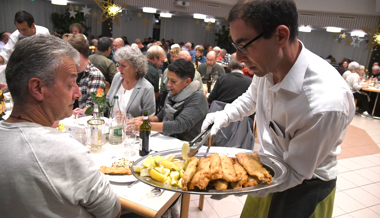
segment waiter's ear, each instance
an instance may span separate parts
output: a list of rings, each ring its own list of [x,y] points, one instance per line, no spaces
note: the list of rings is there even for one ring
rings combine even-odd
[[[288,44],[289,40],[290,32],[288,27],[284,25],[279,25],[276,29],[275,33],[277,38],[277,42],[279,46],[279,47],[283,47]]]

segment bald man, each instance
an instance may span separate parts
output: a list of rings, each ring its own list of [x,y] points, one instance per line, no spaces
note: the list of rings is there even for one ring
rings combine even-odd
[[[220,65],[216,63],[216,53],[213,51],[209,51],[206,57],[206,63],[203,63],[199,65],[198,70],[201,75],[203,83],[207,83],[207,80],[211,77],[212,79],[216,79],[221,76],[225,74],[225,72],[224,68]]]

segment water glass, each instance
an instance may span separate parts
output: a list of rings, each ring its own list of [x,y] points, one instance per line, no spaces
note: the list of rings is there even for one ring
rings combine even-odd
[[[86,129],[84,123],[81,123],[79,119],[79,114],[76,114],[76,118],[75,133],[78,138],[78,141],[83,144],[86,144],[83,141],[83,136],[86,135]]]
[[[124,142],[125,151],[125,155],[130,158],[136,154],[135,152],[134,145],[135,141],[134,126],[134,122],[133,118],[130,114],[126,114],[124,117],[124,127],[123,127],[125,139]]]

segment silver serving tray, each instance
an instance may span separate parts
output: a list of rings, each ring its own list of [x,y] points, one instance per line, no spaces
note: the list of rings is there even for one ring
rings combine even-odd
[[[154,180],[150,177],[143,177],[139,175],[139,173],[133,171],[133,166],[142,166],[143,161],[148,157],[146,156],[142,157],[134,162],[132,166],[132,175],[142,182],[155,187],[171,191],[191,194],[210,195],[220,195],[241,194],[245,194],[262,190],[270,188],[277,186],[281,184],[289,178],[290,172],[289,166],[282,160],[276,157],[263,154],[259,153],[259,155],[261,162],[267,170],[272,174],[273,180],[271,184],[260,184],[256,186],[242,188],[240,189],[233,189],[229,187],[227,190],[217,190],[209,186],[204,190],[198,190],[200,189],[185,191],[180,188],[180,187],[168,185]],[[211,147],[209,154],[213,153],[217,153],[220,155],[226,155],[229,157],[235,157],[235,154],[242,152],[251,154],[253,152],[250,150],[236,148],[224,147]],[[174,153],[175,158],[182,159],[181,150],[183,149],[173,149],[160,152],[153,153],[149,154],[153,156],[159,155],[164,157]],[[206,150],[203,146],[199,151],[196,156],[199,158],[204,156]]]

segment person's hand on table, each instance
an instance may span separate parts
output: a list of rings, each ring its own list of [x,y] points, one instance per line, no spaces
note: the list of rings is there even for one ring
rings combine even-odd
[[[369,84],[367,83],[362,83],[361,86],[362,84],[362,88],[368,88],[369,86]]]
[[[137,117],[133,119],[134,125],[136,130],[139,129],[140,129],[140,127],[143,122],[143,116],[139,116],[141,117]]]
[[[2,90],[3,91],[8,89],[8,87],[6,83],[0,83],[0,90]]]
[[[202,132],[206,130],[209,125],[214,124],[210,132],[211,135],[216,135],[217,132],[222,128],[228,126],[229,122],[228,121],[228,115],[223,111],[217,111],[219,112],[211,113],[207,114],[207,115],[204,121],[203,122],[201,130]]]
[[[78,114],[79,117],[85,116],[85,112],[87,108],[79,109],[81,108],[77,108],[73,110],[73,115],[76,116]]]

